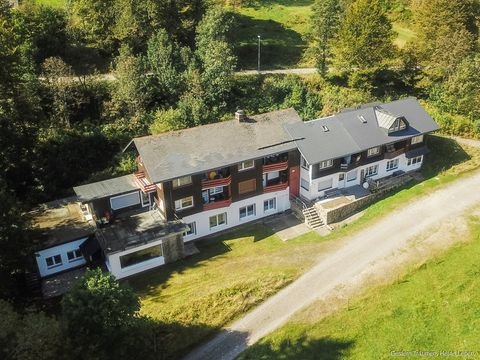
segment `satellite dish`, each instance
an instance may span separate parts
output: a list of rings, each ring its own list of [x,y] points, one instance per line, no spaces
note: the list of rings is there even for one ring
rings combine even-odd
[[[368,182],[364,182],[363,184],[363,188],[366,189],[370,188],[369,187],[369,183]]]

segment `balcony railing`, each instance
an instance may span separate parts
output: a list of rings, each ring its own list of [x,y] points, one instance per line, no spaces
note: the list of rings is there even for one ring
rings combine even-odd
[[[280,191],[287,189],[289,185],[287,180],[286,182],[282,182],[270,185],[266,185],[263,190],[264,193],[266,193]]]
[[[219,209],[217,208],[227,207],[231,205],[232,201],[232,199],[230,198],[222,200],[216,201],[215,201],[203,204],[203,209],[204,211],[208,210]]]
[[[391,152],[388,152],[384,153],[384,158],[387,159],[392,159],[404,153],[406,149],[402,148]]]
[[[156,187],[156,185],[152,183],[145,177],[145,173],[143,172],[137,172],[133,174],[135,175],[135,181],[138,187],[145,193],[155,191]]]
[[[228,177],[222,177],[214,179],[208,180],[202,180],[202,189],[206,189],[210,188],[223,186],[227,186],[231,184],[231,176],[226,176]]]
[[[266,173],[276,171],[282,171],[287,169],[288,167],[288,160],[286,161],[263,165],[263,173]]]

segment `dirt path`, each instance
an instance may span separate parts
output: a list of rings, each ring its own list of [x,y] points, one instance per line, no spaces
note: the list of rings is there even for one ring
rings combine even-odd
[[[326,298],[334,292],[336,288],[352,281],[357,275],[370,267],[373,263],[381,261],[402,249],[408,248],[410,241],[431,228],[458,216],[473,206],[480,203],[480,171],[473,175],[455,182],[415,201],[383,218],[373,225],[355,234],[340,241],[337,247],[319,257],[317,264],[293,283],[266,301],[230,326],[204,345],[194,350],[186,359],[233,359],[248,346],[254,343],[283,324],[298,311],[317,300]]]

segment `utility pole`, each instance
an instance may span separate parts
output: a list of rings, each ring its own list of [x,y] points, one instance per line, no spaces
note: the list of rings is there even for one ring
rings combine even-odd
[[[260,73],[260,58],[261,54],[260,52],[261,40],[261,36],[259,35],[257,35],[258,41],[258,73]]]

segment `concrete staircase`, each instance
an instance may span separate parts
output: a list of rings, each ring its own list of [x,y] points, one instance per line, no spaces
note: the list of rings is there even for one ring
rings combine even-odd
[[[324,223],[317,210],[315,206],[314,205],[303,209],[303,211],[302,212],[304,216],[306,225],[312,229],[316,229],[324,225]]]

